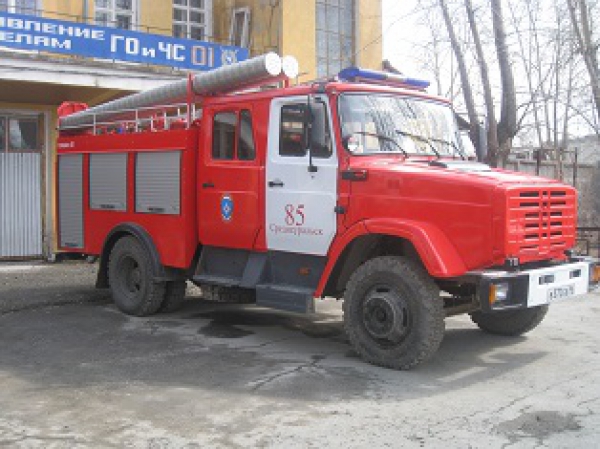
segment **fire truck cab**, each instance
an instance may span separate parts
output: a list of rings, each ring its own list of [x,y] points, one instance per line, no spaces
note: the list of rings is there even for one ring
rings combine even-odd
[[[445,316],[467,312],[482,330],[503,335],[520,335],[540,324],[551,302],[584,294],[600,279],[600,271],[595,261],[574,256],[577,193],[572,187],[546,179],[494,169],[466,158],[450,102],[427,94],[423,81],[355,68],[346,69],[333,79],[291,87],[255,88],[282,79],[282,62],[273,54],[199,75],[173,86],[61,116],[58,145],[57,178],[58,238],[61,251],[100,257],[97,287],[109,287],[119,310],[137,316],[176,310],[183,302],[187,279],[200,286],[207,299],[244,302],[300,313],[313,312],[315,299],[327,296],[344,300],[344,326],[353,347],[367,362],[398,369],[408,369],[433,356],[443,338]]]

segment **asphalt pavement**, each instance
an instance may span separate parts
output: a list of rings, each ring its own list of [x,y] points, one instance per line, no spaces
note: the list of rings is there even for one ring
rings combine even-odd
[[[227,447],[338,448],[389,447],[426,448],[598,448],[600,435],[600,293],[554,304],[542,325],[526,336],[515,338],[491,336],[479,331],[466,316],[449,318],[444,342],[433,360],[407,373],[367,365],[354,354],[342,331],[341,304],[333,300],[319,301],[317,315],[306,317],[243,305],[218,304],[202,300],[198,289],[188,287],[188,300],[180,312],[144,318],[127,317],[116,310],[107,291],[93,288],[96,265],[74,262],[57,264],[0,263],[0,447],[95,447],[184,448]]]

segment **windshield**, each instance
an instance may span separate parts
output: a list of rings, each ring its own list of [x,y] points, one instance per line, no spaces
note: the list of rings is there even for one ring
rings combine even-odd
[[[422,99],[384,94],[341,94],[339,106],[343,139],[352,138],[353,144],[350,148],[353,154],[362,154],[393,153],[461,157],[462,148],[458,135],[458,129],[452,109],[444,104]]]

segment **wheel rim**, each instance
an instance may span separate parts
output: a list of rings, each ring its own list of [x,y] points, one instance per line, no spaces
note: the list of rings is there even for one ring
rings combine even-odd
[[[392,287],[388,285],[377,285],[368,291],[363,302],[362,315],[363,325],[368,334],[382,346],[396,345],[404,340],[410,332],[412,325],[412,319],[408,305],[401,295]]]
[[[120,262],[118,268],[122,276],[122,286],[127,293],[134,295],[138,293],[142,288],[142,277],[141,268],[136,260],[131,257],[123,257]]]

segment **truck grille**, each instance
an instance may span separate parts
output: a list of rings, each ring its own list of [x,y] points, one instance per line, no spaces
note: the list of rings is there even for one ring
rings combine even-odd
[[[576,191],[569,187],[558,187],[530,188],[515,189],[508,192],[507,241],[507,257],[518,257],[521,263],[544,259],[562,257],[565,250],[573,246],[576,232]]]

